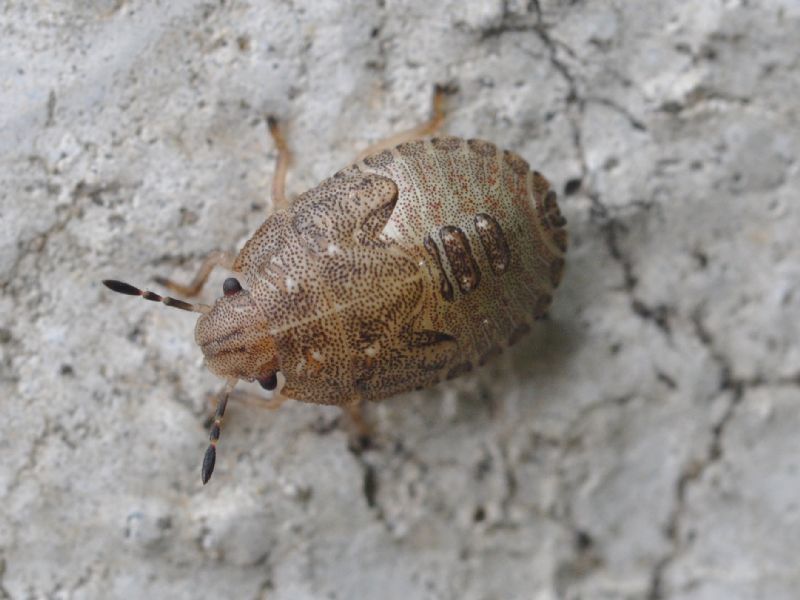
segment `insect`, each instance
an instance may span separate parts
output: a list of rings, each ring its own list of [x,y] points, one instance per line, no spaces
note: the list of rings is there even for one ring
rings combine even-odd
[[[112,290],[200,313],[194,333],[209,369],[227,382],[219,397],[200,476],[205,485],[213,472],[221,426],[230,393],[238,380],[257,381],[267,390],[277,390],[279,372],[285,381],[271,403],[275,406],[287,399],[352,408],[367,400],[374,401],[461,375],[484,364],[527,333],[535,320],[544,317],[562,277],[567,241],[565,222],[548,181],[522,158],[485,141],[433,135],[443,122],[444,87],[435,87],[432,118],[424,124],[374,145],[352,164],[289,203],[283,190],[291,153],[276,120],[268,118],[269,131],[279,151],[272,191],[275,209],[235,257],[221,251],[210,254],[190,286],[157,277],[157,283],[188,297],[198,294],[213,268],[221,265],[237,274],[223,282],[223,295],[211,306],[184,302],[114,280],[102,281]]]

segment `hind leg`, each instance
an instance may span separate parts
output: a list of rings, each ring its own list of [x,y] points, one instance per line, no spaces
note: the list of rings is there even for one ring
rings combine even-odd
[[[348,444],[349,448],[355,452],[360,452],[373,446],[372,436],[373,432],[372,428],[364,416],[364,401],[358,401],[355,403],[341,406],[342,410],[347,416]]]
[[[384,150],[409,141],[434,134],[442,126],[445,117],[444,102],[445,96],[454,93],[454,88],[447,86],[437,84],[434,88],[432,103],[432,112],[429,120],[413,128],[393,135],[377,142],[371,145],[359,154],[355,162],[359,161],[366,157]]]

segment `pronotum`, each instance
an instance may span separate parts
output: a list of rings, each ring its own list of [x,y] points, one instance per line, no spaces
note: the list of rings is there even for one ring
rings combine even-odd
[[[276,390],[279,371],[285,383],[270,403],[273,407],[288,399],[352,409],[365,400],[374,401],[461,375],[485,363],[528,332],[534,320],[544,317],[563,274],[567,239],[564,221],[548,181],[516,154],[485,141],[434,135],[443,121],[443,87],[435,87],[432,118],[424,124],[371,146],[358,160],[289,203],[283,189],[291,153],[275,119],[268,118],[269,130],[279,152],[272,190],[274,210],[237,255],[212,252],[189,286],[158,277],[156,282],[187,298],[199,294],[213,267],[221,266],[236,273],[223,283],[223,295],[211,306],[184,302],[114,280],[102,281],[112,290],[200,313],[194,334],[210,371],[227,381],[217,405],[200,477],[205,484],[213,473],[221,425],[230,393],[238,380],[257,381],[267,390]]]

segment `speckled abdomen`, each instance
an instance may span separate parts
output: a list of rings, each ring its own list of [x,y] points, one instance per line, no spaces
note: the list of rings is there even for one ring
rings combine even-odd
[[[428,277],[421,314],[427,328],[446,332],[456,338],[459,348],[443,375],[453,377],[482,364],[526,333],[534,320],[544,315],[562,276],[566,246],[565,222],[557,207],[555,196],[546,179],[516,154],[501,150],[489,142],[448,137],[410,142],[367,158],[350,168],[382,175],[394,181],[398,188],[398,201],[382,234],[395,242],[418,260]]]

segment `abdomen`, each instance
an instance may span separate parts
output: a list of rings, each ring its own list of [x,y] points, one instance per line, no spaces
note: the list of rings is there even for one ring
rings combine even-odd
[[[552,293],[561,280],[567,243],[564,220],[557,207],[555,195],[546,179],[517,155],[480,140],[441,137],[407,143],[368,157],[354,166],[362,171],[382,175],[394,181],[398,188],[398,201],[383,232],[384,237],[397,243],[422,266],[427,275],[427,284],[418,319],[425,328],[452,334],[460,349],[443,371],[444,377],[454,377],[486,362],[526,333],[534,320],[544,315],[552,300]]]

